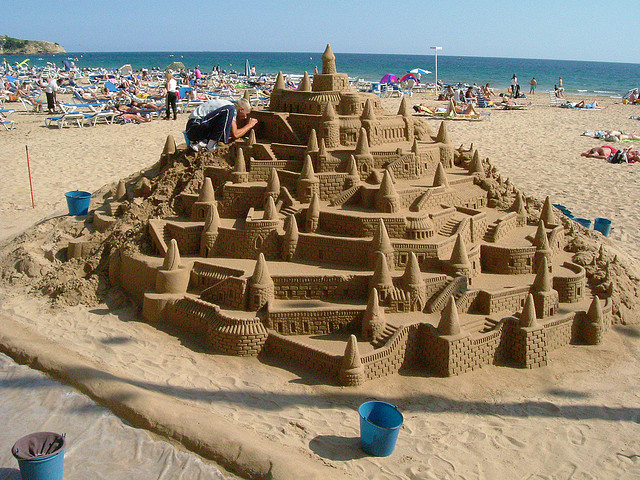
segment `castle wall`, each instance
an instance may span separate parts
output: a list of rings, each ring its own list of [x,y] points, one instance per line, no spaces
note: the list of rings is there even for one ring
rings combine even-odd
[[[520,312],[524,305],[525,300],[530,292],[530,286],[525,286],[508,289],[498,292],[488,292],[481,289],[477,299],[477,306],[480,314],[490,315],[501,312],[508,312],[513,313]]]
[[[269,355],[285,361],[290,364],[298,366],[308,371],[319,373],[331,378],[336,379],[339,373],[342,360],[342,356],[334,355],[328,352],[306,345],[292,337],[287,337],[272,331],[270,331],[264,347],[264,352]]]
[[[335,234],[356,237],[373,237],[378,228],[379,222],[379,217],[362,217],[342,214],[338,212],[320,211],[319,228],[323,231]],[[390,238],[405,238],[406,234],[406,222],[404,217],[385,217],[384,222]]]
[[[120,285],[138,302],[142,304],[143,296],[145,291],[155,289],[156,281],[157,268],[162,265],[162,259],[156,259],[157,265],[152,264],[140,257],[136,257],[125,254],[120,254],[120,258],[117,277]]]
[[[242,258],[255,259],[261,251],[267,260],[280,259],[281,241],[273,221],[267,222],[254,221],[245,223],[245,229],[239,230],[240,229],[219,228],[216,243],[216,249],[220,255],[238,258]]]
[[[303,311],[297,310],[271,310],[271,304],[266,317],[264,320],[266,327],[271,330],[275,330],[282,335],[299,335],[303,334],[322,335],[338,332],[356,332],[360,330],[364,308],[334,309],[311,309]]]
[[[170,239],[175,239],[178,245],[179,250],[182,255],[195,255],[199,254],[200,248],[200,238],[202,233],[203,225],[179,225],[169,222],[167,222],[165,226],[165,234],[168,234]]]
[[[323,236],[304,233],[300,233],[296,253],[297,259],[315,262],[332,263],[364,267],[368,267],[368,256],[361,254],[367,251],[369,242],[368,240]]]
[[[547,365],[548,344],[547,337],[547,331],[542,327],[534,327],[526,328],[518,326],[518,320],[514,318],[507,319],[507,329],[508,335],[506,348],[508,356],[517,365],[522,368],[537,368]]]
[[[316,174],[319,180],[320,200],[329,200],[347,188],[345,184],[347,173],[329,172],[331,173],[320,173]]]
[[[420,333],[421,327],[420,323],[407,326],[401,327],[389,340],[385,346],[376,350],[372,353],[362,357],[361,360],[364,370],[364,376],[366,380],[370,380],[387,376],[398,372],[403,366],[415,364],[417,357],[422,346],[420,343]]]
[[[586,280],[586,273],[584,268],[576,264],[565,262],[562,266],[574,272],[574,275],[564,276],[553,276],[553,289],[558,291],[559,298],[559,302],[568,303],[574,303],[583,298],[585,292]]]
[[[218,210],[221,217],[233,218],[246,216],[250,208],[258,209],[262,209],[264,205],[264,200],[265,186],[259,185],[235,184],[227,183],[224,188],[222,198],[218,203]]]
[[[236,310],[244,310],[246,307],[246,297],[248,289],[247,278],[227,277],[203,291],[200,298],[205,301],[223,306],[223,307]]]
[[[546,334],[546,343],[545,347],[547,351],[551,351],[571,343],[573,336],[573,326],[576,315],[573,312],[558,319],[557,319],[544,323],[544,330]]]
[[[483,271],[490,273],[515,275],[518,274],[529,274],[534,273],[534,267],[535,265],[534,258],[536,246],[515,248],[493,245],[481,244],[481,262]]]
[[[272,277],[275,288],[275,298],[283,300],[307,300],[312,299],[316,300],[331,301],[349,299],[358,299],[366,301],[368,294],[368,286],[370,278],[369,274],[363,275],[343,275],[321,276],[276,276]]]

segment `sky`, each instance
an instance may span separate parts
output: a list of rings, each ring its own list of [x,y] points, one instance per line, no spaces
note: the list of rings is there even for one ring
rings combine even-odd
[[[430,46],[442,46],[441,55],[600,61],[640,63],[640,44],[634,31],[640,5],[639,0],[603,1],[582,0],[554,1],[492,1],[368,0],[273,1],[163,0],[142,1],[138,0],[23,0],[19,2],[0,0],[0,12],[14,11],[17,5],[22,13],[15,15],[0,14],[0,33],[16,38],[57,42],[69,52],[100,51],[166,51],[321,52],[329,42],[335,52],[351,53],[433,54]]]

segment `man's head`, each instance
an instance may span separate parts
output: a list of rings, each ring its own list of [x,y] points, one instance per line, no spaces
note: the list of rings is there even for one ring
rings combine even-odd
[[[251,112],[252,108],[250,102],[244,98],[241,98],[235,102],[235,105],[237,112],[238,119],[243,120],[248,117]]]

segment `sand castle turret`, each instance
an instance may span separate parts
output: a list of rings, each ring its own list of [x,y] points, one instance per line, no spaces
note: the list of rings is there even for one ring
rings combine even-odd
[[[190,270],[184,267],[182,263],[179,250],[178,245],[175,239],[171,239],[165,255],[162,267],[157,271],[156,278],[156,292],[161,293],[178,294],[187,292]]]
[[[335,56],[331,48],[330,44],[328,43],[322,56],[322,74],[333,74],[337,73],[337,69],[335,61]]]
[[[312,160],[310,155],[305,155],[305,157],[301,173],[296,183],[297,197],[300,202],[304,203],[309,202],[313,195],[315,194],[319,195],[319,180],[314,171]]]
[[[513,203],[509,209],[509,211],[514,212],[518,214],[518,216],[525,217],[527,216],[527,211],[526,211],[524,198],[520,192],[517,192]]]
[[[406,266],[403,274],[400,280],[403,290],[409,292],[412,298],[412,311],[421,311],[425,305],[426,299],[426,285],[415,254],[412,250],[409,255],[409,259]]]
[[[363,314],[361,330],[363,339],[371,342],[376,340],[382,336],[386,326],[386,320],[383,309],[379,306],[378,292],[376,288],[372,288],[370,291],[366,308]]]
[[[316,131],[315,129],[311,129],[310,133],[309,134],[309,138],[307,143],[307,147],[304,154],[308,154],[317,153],[319,149],[317,136]]]
[[[484,167],[477,150],[475,150],[472,159],[470,166],[470,172],[478,174],[484,177],[485,176],[485,172]]]
[[[376,288],[384,299],[392,291],[394,287],[386,256],[382,252],[377,252],[376,263],[374,271],[370,281],[370,288]]]
[[[268,221],[278,221],[278,214],[277,209],[275,205],[274,198],[271,196],[267,196],[264,205],[264,211],[263,220]]]
[[[438,162],[433,182],[433,186],[442,186],[449,189],[449,184],[447,178],[446,172],[442,163]]]
[[[243,92],[243,96],[242,98],[246,100],[251,104],[251,97],[249,89],[245,89]]]
[[[198,198],[192,207],[191,214],[192,221],[204,221],[206,215],[208,210],[211,206],[216,204],[215,196],[212,181],[210,177],[205,177]]]
[[[174,138],[172,135],[168,135],[165,142],[162,154],[163,156],[175,154],[177,149],[176,147],[176,143]]]
[[[249,298],[249,310],[254,311],[258,310],[269,301],[274,300],[275,290],[274,284],[269,272],[265,258],[262,252],[260,252],[251,278],[249,282],[250,293]]]
[[[537,327],[536,315],[534,298],[532,294],[528,294],[522,311],[520,315],[519,322],[519,326],[527,328]]]
[[[557,225],[557,219],[553,210],[552,204],[549,196],[547,196],[544,203],[541,211],[540,218],[544,223],[546,227],[553,225]]]
[[[458,313],[455,301],[453,296],[450,296],[447,305],[442,311],[440,320],[437,329],[439,335],[449,336],[460,335],[461,330]]]
[[[400,115],[404,117],[408,117],[412,115],[412,113],[405,96],[403,96],[401,100],[401,101],[397,114]]]
[[[449,144],[450,140],[445,122],[446,121],[442,121],[439,128],[436,138],[436,142],[447,144]]]
[[[285,225],[285,234],[283,240],[283,259],[286,261],[293,261],[299,238],[299,232],[296,219],[294,215],[290,215],[286,218]]]
[[[310,204],[306,212],[306,219],[305,228],[306,232],[313,233],[317,231],[319,224],[320,209],[319,202],[319,195],[315,192],[311,199]]]
[[[395,265],[395,250],[390,240],[386,226],[383,220],[379,219],[378,227],[376,230],[371,242],[371,249],[373,257],[373,262],[374,266],[378,252],[384,254],[389,265]]]
[[[236,157],[233,170],[231,174],[232,182],[237,184],[238,183],[246,183],[248,180],[248,172],[247,172],[243,149],[238,147]]]
[[[534,244],[536,247],[536,251],[534,255],[534,267],[536,272],[538,271],[537,266],[541,264],[542,258],[546,258],[548,266],[553,264],[551,263],[552,257],[552,251],[551,247],[550,247],[543,220],[540,220],[538,225],[534,239]]]
[[[473,274],[472,265],[469,259],[466,244],[461,234],[458,232],[450,259],[450,264],[455,276],[466,275],[470,280]]]
[[[552,281],[552,277],[549,271],[548,262],[546,257],[542,257],[537,270],[535,279],[531,289],[534,298],[536,314],[538,318],[546,318],[555,314],[558,310],[559,298],[558,292],[553,289]]]
[[[591,345],[595,345],[601,343],[605,332],[604,316],[600,299],[596,296],[594,296],[587,312],[586,317],[583,323],[581,336],[585,342]]]
[[[305,71],[302,79],[299,84],[298,89],[298,91],[305,92],[310,92],[311,90],[311,85],[310,78],[307,71]]]
[[[335,111],[332,103],[328,101],[322,115],[322,135],[328,148],[334,148],[340,146],[340,123]]]
[[[270,170],[269,176],[267,182],[265,193],[265,198],[270,197],[275,200],[277,199],[280,194],[281,187],[279,177],[276,169],[272,167]]]
[[[319,142],[319,149],[317,153],[317,161],[316,163],[318,167],[318,172],[326,171],[330,170],[331,166],[329,163],[331,158],[329,153],[326,148],[326,144],[325,143],[324,138],[321,138]]]
[[[246,145],[250,150],[256,143],[256,137],[255,130],[251,129],[248,136],[246,143]]]
[[[200,255],[206,258],[215,256],[215,243],[218,237],[220,222],[220,220],[216,204],[212,204],[207,211],[205,222],[202,232],[200,242]]]
[[[350,188],[359,184],[361,180],[358,170],[355,158],[353,155],[350,155],[349,160],[347,167],[347,176],[345,180],[345,188]]]
[[[357,139],[356,147],[353,154],[359,168],[359,171],[363,174],[366,180],[366,175],[370,173],[369,167],[367,165],[373,164],[373,155],[370,153],[368,136],[366,131],[364,128],[360,128]]]
[[[362,364],[357,342],[355,335],[351,335],[347,343],[343,357],[339,374],[339,378],[342,385],[349,386],[357,386],[362,384],[365,380],[364,368]]]
[[[128,195],[126,185],[124,181],[120,180],[117,185],[116,189],[115,196],[116,201],[121,202],[125,201],[128,199]]]
[[[360,117],[361,124],[367,133],[368,138],[369,142],[374,143],[374,144],[378,142],[377,131],[376,127],[379,123],[377,120],[374,112],[372,103],[370,99],[366,99],[362,113]]]
[[[279,71],[277,75],[273,90],[285,90],[286,86],[285,85],[284,76],[282,72],[283,71]]]
[[[375,197],[375,207],[377,211],[387,213],[393,213],[399,211],[400,207],[400,198],[395,188],[391,173],[389,169],[385,169],[383,178]]]

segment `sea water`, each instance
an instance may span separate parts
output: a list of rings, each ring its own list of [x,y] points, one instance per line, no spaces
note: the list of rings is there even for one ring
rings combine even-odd
[[[586,96],[620,96],[640,84],[640,64],[533,59],[458,56],[438,55],[438,78],[447,83],[490,84],[497,89],[508,89],[513,73],[517,75],[522,91],[528,94],[531,77],[535,77],[538,83],[537,92],[551,90],[562,76],[565,92]],[[311,53],[257,52],[72,52],[57,55],[5,56],[12,65],[29,57],[29,65],[41,67],[52,61],[61,66],[63,59],[74,60],[78,67],[116,69],[125,64],[131,64],[134,70],[157,67],[163,69],[173,61],[181,61],[189,70],[199,65],[203,72],[210,72],[215,64],[227,71],[244,72],[246,62],[255,67],[257,72],[272,75],[280,71],[291,74],[312,73],[316,67],[321,71],[322,66],[321,51]],[[378,81],[388,72],[400,77],[412,69],[420,68],[434,72],[422,77],[422,81],[431,82],[435,80],[435,55],[367,54],[335,53],[338,71],[346,73],[353,79],[361,78],[367,81]]]

